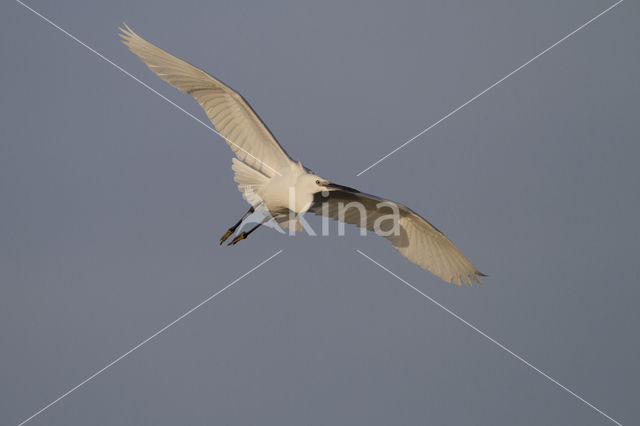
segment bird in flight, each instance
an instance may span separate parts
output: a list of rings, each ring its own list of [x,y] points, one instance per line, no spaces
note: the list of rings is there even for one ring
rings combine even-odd
[[[241,95],[208,73],[168,53],[141,38],[125,24],[120,33],[123,43],[162,79],[179,90],[192,96],[203,109],[219,134],[228,144],[236,156],[231,162],[238,188],[251,207],[221,238],[220,244],[227,240],[255,209],[267,213],[265,219],[249,230],[237,234],[228,245],[233,245],[246,238],[267,220],[274,219],[283,227],[300,229],[299,215],[308,211],[342,222],[357,225],[387,238],[400,253],[412,262],[447,282],[471,285],[471,279],[481,284],[479,276],[487,276],[476,269],[445,235],[423,218],[405,206],[331,182],[313,173],[288,155],[256,113]]]

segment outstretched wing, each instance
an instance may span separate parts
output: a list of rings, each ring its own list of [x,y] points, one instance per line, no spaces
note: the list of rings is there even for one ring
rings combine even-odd
[[[240,160],[269,177],[276,175],[281,168],[289,165],[292,161],[268,129],[248,103],[236,92],[217,79],[198,68],[166,52],[143,39],[131,30],[127,25],[120,29],[123,43],[146,64],[149,68],[165,81],[181,91],[189,94],[200,104],[215,127]]]
[[[481,284],[479,276],[485,276],[472,265],[448,238],[426,220],[405,206],[367,194],[356,192],[338,190],[329,192],[327,198],[318,193],[314,200],[314,204],[310,210],[314,213],[347,223],[365,227],[369,230],[379,232],[392,242],[393,247],[412,262],[436,275],[445,281],[461,285],[461,281],[471,286],[470,278]],[[393,221],[389,215],[395,214],[393,205],[398,214],[399,232],[392,232]],[[367,215],[363,218],[356,204],[362,205]],[[379,229],[374,229],[377,222]],[[349,206],[353,202],[357,203]]]

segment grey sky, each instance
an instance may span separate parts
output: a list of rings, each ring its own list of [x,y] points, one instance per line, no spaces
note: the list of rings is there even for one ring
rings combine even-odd
[[[613,3],[605,1],[367,2],[157,2],[141,1],[96,2],[32,0],[27,3],[195,115],[206,118],[194,101],[162,82],[119,42],[116,29],[124,20],[144,38],[215,75],[244,95],[290,154],[326,178],[407,204],[441,229],[479,269],[490,275],[483,286],[455,288],[408,262],[379,237],[360,237],[354,228],[344,237],[289,237],[264,228],[232,248],[217,246],[218,238],[247,209],[231,178],[231,153],[221,139],[13,1],[1,5],[0,200],[0,423],[16,424],[281,248],[285,252],[34,420],[33,425],[211,424],[336,425],[612,424],[355,252],[358,248],[536,365],[625,425],[639,423],[637,382],[640,378],[638,332],[640,209],[638,157],[640,5],[629,0],[367,173],[355,174]]]

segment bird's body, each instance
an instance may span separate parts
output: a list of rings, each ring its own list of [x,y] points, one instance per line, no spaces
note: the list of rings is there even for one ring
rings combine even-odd
[[[275,176],[265,183],[265,185],[257,191],[257,195],[262,199],[267,210],[273,214],[288,214],[289,209],[297,214],[304,213],[310,208],[313,203],[313,188],[318,177],[308,172],[304,166],[300,163],[294,163],[277,171],[281,174]]]
[[[120,31],[123,42],[154,72],[165,81],[194,98],[204,110],[216,129],[236,155],[232,164],[234,178],[242,195],[252,206],[249,210],[221,239],[221,243],[231,236],[248,215],[258,208],[285,227],[298,227],[297,216],[308,211],[371,230],[391,241],[393,246],[412,262],[449,282],[471,284],[471,279],[480,282],[478,276],[483,276],[443,234],[422,217],[403,205],[360,192],[355,189],[333,183],[313,173],[288,155],[248,103],[236,92],[217,79],[196,67],[162,50],[143,39],[126,26]],[[245,238],[261,224],[235,237],[230,244],[234,244]]]

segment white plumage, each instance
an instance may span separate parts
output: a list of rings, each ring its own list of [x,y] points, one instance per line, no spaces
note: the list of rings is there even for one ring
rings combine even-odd
[[[216,129],[235,153],[232,166],[235,180],[242,195],[252,206],[251,212],[258,207],[265,209],[283,226],[292,226],[290,212],[294,215],[308,211],[376,231],[375,227],[376,221],[391,213],[391,205],[397,206],[399,232],[391,236],[381,232],[403,256],[446,281],[459,285],[463,282],[471,286],[471,279],[480,283],[479,276],[484,276],[462,254],[448,238],[423,218],[405,206],[332,183],[312,173],[301,164],[292,160],[250,106],[239,94],[217,79],[198,68],[158,48],[140,37],[125,25],[120,34],[125,45],[162,79],[183,92],[190,94],[202,107]],[[366,214],[362,223],[359,209],[350,209],[340,212],[341,207],[355,201],[363,206]],[[221,242],[227,239],[247,216],[249,212],[221,238]],[[235,238],[231,245],[247,237],[257,226],[248,232],[244,232]],[[294,220],[297,229],[300,223]]]
[[[125,29],[121,29],[121,36],[125,45],[134,53],[155,73],[166,82],[183,92],[190,94],[202,107],[218,132],[225,140],[240,160],[268,177],[274,177],[279,169],[288,165],[293,161],[275,139],[267,127],[244,99],[236,92],[217,79],[196,67],[164,51],[141,38],[125,25]]]

